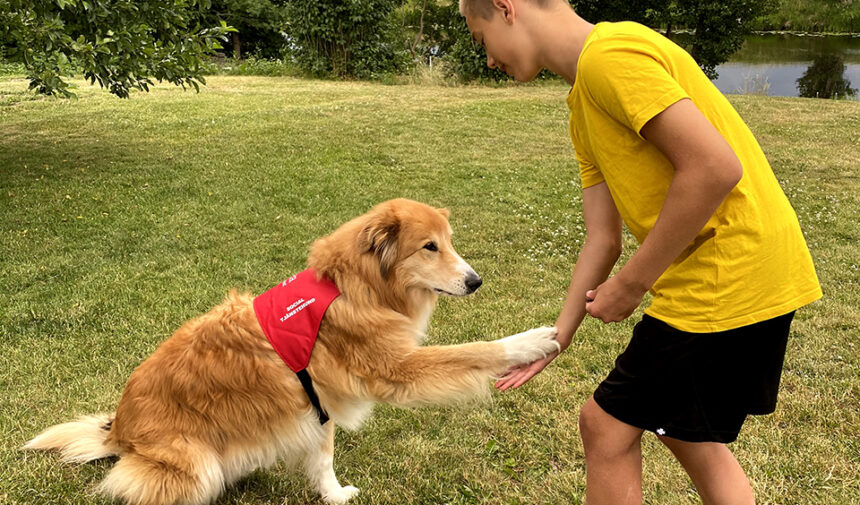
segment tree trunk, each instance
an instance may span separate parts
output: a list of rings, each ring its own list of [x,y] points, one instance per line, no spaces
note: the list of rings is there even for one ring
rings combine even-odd
[[[419,25],[419,29],[414,41],[411,47],[411,55],[414,60],[415,54],[415,50],[423,34],[424,17],[426,10],[426,0],[423,0]]]
[[[233,53],[233,57],[237,60],[241,58],[241,43],[240,38],[238,32],[231,32],[232,37]]]

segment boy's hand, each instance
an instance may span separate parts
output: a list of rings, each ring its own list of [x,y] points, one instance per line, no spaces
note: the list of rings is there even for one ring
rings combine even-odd
[[[626,282],[617,274],[594,289],[586,292],[586,310],[588,314],[606,323],[622,321],[631,315],[639,305],[647,290],[633,283]]]
[[[511,368],[495,383],[495,387],[501,391],[518,388],[540,372],[565,349],[570,345],[571,335],[556,334],[556,342],[558,350],[554,351],[545,357],[537,360],[531,363],[518,365]]]
[[[544,358],[533,362],[529,364],[519,365],[509,370],[504,377],[500,378],[495,384],[495,387],[501,391],[518,388],[540,372],[554,359],[559,355],[559,351],[556,351]]]

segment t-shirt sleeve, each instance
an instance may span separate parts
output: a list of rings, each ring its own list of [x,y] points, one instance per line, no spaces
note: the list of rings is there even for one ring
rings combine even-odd
[[[595,103],[615,119],[633,130],[641,137],[640,130],[649,121],[671,105],[689,96],[671,74],[667,62],[658,49],[645,40],[631,36],[622,39],[596,40],[582,58],[579,75]]]

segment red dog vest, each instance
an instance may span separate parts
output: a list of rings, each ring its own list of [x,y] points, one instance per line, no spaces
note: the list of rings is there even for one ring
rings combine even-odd
[[[313,405],[317,408],[322,424],[327,418],[319,403],[306,370],[318,333],[322,318],[330,304],[341,293],[336,285],[328,279],[318,280],[314,269],[306,269],[255,298],[253,302],[254,310],[259,323],[266,337],[277,353],[289,368],[298,375]]]

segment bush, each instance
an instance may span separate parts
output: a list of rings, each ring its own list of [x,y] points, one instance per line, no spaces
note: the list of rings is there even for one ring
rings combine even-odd
[[[27,70],[25,66],[21,63],[10,62],[0,59],[0,76],[21,76],[26,75]]]
[[[289,37],[290,51],[297,64],[314,75],[367,78],[402,70],[408,61],[404,48],[396,42],[395,25],[392,13],[402,0],[293,0],[286,5],[286,31]]]

